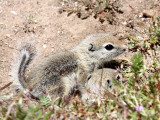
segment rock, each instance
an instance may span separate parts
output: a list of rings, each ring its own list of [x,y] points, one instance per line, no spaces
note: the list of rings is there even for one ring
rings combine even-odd
[[[155,14],[156,16],[156,12],[153,10],[144,10],[143,13],[143,17],[148,18],[150,18],[154,16]]]
[[[88,18],[90,15],[89,13],[85,12],[81,13],[80,19],[81,18],[83,20]]]

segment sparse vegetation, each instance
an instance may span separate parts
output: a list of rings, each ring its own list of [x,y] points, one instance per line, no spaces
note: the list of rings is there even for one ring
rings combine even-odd
[[[155,20],[153,17],[152,23],[149,28],[148,31],[147,36],[139,36],[136,38],[133,36],[128,37],[129,43],[129,49],[132,51],[141,51],[141,53],[147,54],[151,54],[147,52],[151,52],[149,51],[154,50],[156,51],[157,50],[159,45],[160,45],[160,17],[157,17]]]
[[[111,24],[116,24],[116,13],[123,13],[120,9],[121,5],[119,1],[119,0],[88,0],[63,0],[62,5],[63,5],[61,9],[59,11],[60,13],[65,12],[69,13],[67,14],[69,15],[73,13],[76,13],[79,18],[84,19],[89,18],[87,17],[92,16],[99,19],[100,22],[104,22],[106,20]]]

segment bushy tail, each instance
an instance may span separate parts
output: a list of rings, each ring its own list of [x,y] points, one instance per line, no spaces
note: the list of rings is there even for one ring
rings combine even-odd
[[[11,73],[11,77],[13,81],[14,79],[14,84],[12,85],[15,85],[17,90],[24,88],[26,88],[27,84],[26,86],[25,75],[26,69],[30,63],[33,59],[36,53],[36,50],[31,44],[27,43],[25,45],[21,46],[19,50],[18,49],[19,54],[17,55],[16,56],[15,61],[12,66]]]

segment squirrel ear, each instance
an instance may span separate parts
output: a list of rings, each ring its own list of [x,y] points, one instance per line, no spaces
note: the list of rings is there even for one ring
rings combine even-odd
[[[91,43],[92,44],[89,44],[88,50],[93,52],[94,51],[96,50],[96,46],[95,45]]]

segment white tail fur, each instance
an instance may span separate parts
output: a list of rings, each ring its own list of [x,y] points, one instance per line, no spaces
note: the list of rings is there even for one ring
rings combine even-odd
[[[10,72],[11,78],[14,82],[13,83],[14,88],[17,88],[15,89],[19,91],[20,90],[21,90],[26,87],[25,76],[26,69],[27,67],[30,63],[35,55],[36,52],[34,47],[31,44],[27,43],[21,47],[18,51],[18,53],[19,54],[15,55],[15,59],[13,63],[12,62],[12,67]]]

